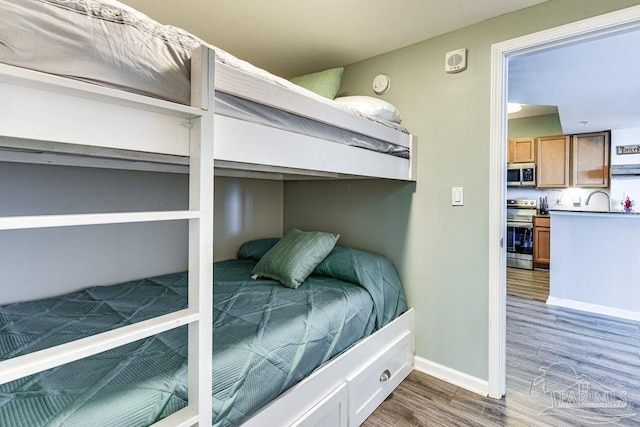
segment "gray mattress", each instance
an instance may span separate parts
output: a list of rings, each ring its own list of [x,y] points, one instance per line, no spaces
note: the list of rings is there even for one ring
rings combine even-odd
[[[214,264],[213,363],[212,417],[214,426],[236,426],[320,366],[375,330],[385,325],[407,309],[405,299],[396,271],[388,260],[377,255],[337,246],[298,289],[287,288],[272,280],[250,280],[250,273],[256,262],[278,239],[265,239],[244,244],[237,259]],[[187,352],[186,327],[182,327],[24,378],[0,385],[0,426],[45,426],[140,427],[149,425],[184,407],[187,402]],[[94,287],[84,291],[49,299],[12,304],[0,308],[0,361],[184,308],[187,300],[187,274],[177,273],[110,286]]]
[[[190,63],[192,50],[206,43],[181,29],[159,24],[141,13],[114,0],[0,0],[0,14],[2,21],[0,28],[0,62],[11,65],[80,80],[186,104],[190,103]],[[406,148],[313,121],[294,114],[285,113],[263,106],[263,112],[253,115],[257,108],[245,109],[240,118],[338,142],[408,158],[408,152]],[[251,76],[288,89],[311,99],[365,118],[407,134],[406,129],[400,125],[369,116],[342,104],[322,97],[249,64],[218,48],[211,46],[216,54],[216,60]]]

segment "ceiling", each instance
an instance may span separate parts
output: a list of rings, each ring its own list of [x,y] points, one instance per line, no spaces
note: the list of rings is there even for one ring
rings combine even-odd
[[[334,67],[346,65],[387,52],[503,14],[540,3],[546,0],[326,0],[320,1],[300,0],[121,0],[162,23],[179,27],[224,50],[259,67],[286,78]]]
[[[529,104],[524,104],[520,103],[521,110],[516,112],[510,113],[508,115],[508,119],[514,119],[526,117],[545,115],[552,114],[558,114],[558,110],[556,106],[543,105]]]
[[[640,56],[636,54],[640,41],[640,29],[594,40],[548,50],[515,58],[509,62],[508,102],[515,102],[557,106],[563,133],[568,134],[598,131],[613,129],[640,127]]]

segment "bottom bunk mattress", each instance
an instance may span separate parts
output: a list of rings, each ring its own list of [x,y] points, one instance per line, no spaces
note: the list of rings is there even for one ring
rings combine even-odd
[[[260,408],[325,363],[406,310],[405,298],[396,273],[389,261],[377,255],[337,246],[298,289],[286,288],[276,281],[250,278],[252,267],[276,240],[268,239],[247,244],[240,250],[239,259],[214,263],[213,424],[217,426],[238,426]],[[0,385],[0,426],[147,426],[187,405],[187,329],[182,327],[65,365]],[[0,307],[0,361],[181,309],[187,306],[187,273],[177,273],[110,286],[93,287],[81,292],[44,300],[24,302]]]

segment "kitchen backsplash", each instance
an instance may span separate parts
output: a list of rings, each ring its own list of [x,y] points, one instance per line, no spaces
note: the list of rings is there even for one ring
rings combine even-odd
[[[631,200],[635,202],[634,211],[640,211],[640,177],[619,177],[611,179],[611,191],[612,199],[615,199],[614,206],[615,210],[621,210],[621,203],[628,195]]]
[[[547,197],[549,209],[560,209],[594,211],[604,211],[608,210],[608,199],[605,195],[598,193],[593,194],[589,201],[589,205],[585,205],[589,195],[598,189],[571,188],[561,189],[537,189],[515,188],[509,187],[507,190],[507,198],[514,199],[532,199],[539,203],[540,197]],[[622,194],[616,199],[615,192],[612,195],[612,210],[621,210],[620,202]],[[608,194],[610,193],[609,189],[602,189]]]

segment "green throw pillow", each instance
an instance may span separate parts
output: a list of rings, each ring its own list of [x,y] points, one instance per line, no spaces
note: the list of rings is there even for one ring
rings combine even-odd
[[[319,232],[303,232],[294,228],[288,233],[271,249],[262,257],[252,270],[252,275],[270,278],[278,281],[290,288],[296,289],[311,273],[315,268],[331,251],[339,238],[339,234]]]
[[[307,89],[320,95],[333,100],[339,90],[344,69],[343,67],[339,67],[292,78],[291,82]]]

